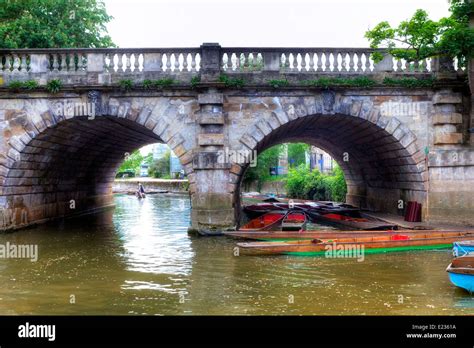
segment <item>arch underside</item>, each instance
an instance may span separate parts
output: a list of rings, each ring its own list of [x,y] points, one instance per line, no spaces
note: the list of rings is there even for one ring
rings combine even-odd
[[[91,120],[86,117],[75,117],[61,122],[43,131],[28,142],[19,155],[19,160],[14,161],[4,181],[2,192],[3,205],[11,216],[4,216],[3,226],[22,225],[58,217],[105,207],[112,204],[112,184],[117,170],[127,154],[145,145],[162,141],[157,135],[147,128],[133,121],[123,118],[101,116]]]
[[[274,130],[258,143],[256,149],[259,154],[270,147],[280,143],[291,142],[304,142],[318,147],[326,151],[337,161],[344,173],[348,188],[346,202],[370,210],[397,213],[399,199],[424,202],[426,195],[426,191],[422,173],[415,160],[399,140],[382,128],[371,122],[360,118],[344,115],[314,115],[302,117],[287,123]]]

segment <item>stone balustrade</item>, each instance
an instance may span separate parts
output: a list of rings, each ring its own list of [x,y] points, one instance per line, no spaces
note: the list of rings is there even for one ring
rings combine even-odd
[[[107,49],[36,49],[0,50],[0,76],[3,84],[15,80],[37,79],[40,83],[55,78],[62,78],[66,84],[79,84],[83,82],[106,85],[115,81],[122,76],[140,81],[151,76],[169,75],[178,79],[182,76],[191,76],[199,74],[202,66],[204,75],[211,71],[210,77],[203,78],[203,82],[212,82],[220,73],[233,74],[253,74],[263,72],[271,72],[275,74],[310,75],[367,75],[381,73],[404,75],[437,74],[442,69],[447,70],[453,75],[466,73],[457,64],[454,59],[439,65],[438,59],[428,59],[418,62],[408,62],[395,59],[381,50],[377,50],[385,55],[381,62],[375,63],[371,57],[375,50],[366,48],[226,48],[216,44],[204,44],[199,48],[151,48],[121,49],[117,48]],[[87,76],[88,73],[100,75],[98,79],[78,79],[73,76]],[[65,79],[64,75],[73,77]]]

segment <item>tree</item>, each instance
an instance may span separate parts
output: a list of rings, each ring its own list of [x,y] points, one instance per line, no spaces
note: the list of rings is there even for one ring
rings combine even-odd
[[[158,178],[169,177],[170,173],[170,161],[171,153],[172,152],[168,151],[164,154],[164,156],[152,162],[149,169],[149,175],[153,177]]]
[[[137,150],[126,156],[125,160],[119,168],[118,171],[119,173],[125,171],[132,171],[136,174],[140,173],[139,172],[140,166],[143,161],[144,157],[141,154],[139,150]]]
[[[309,151],[310,149],[310,145],[303,143],[290,143],[292,144],[288,144],[288,161],[291,167],[296,167],[302,164],[306,164],[306,155]]]
[[[253,167],[249,167],[244,176],[243,180],[244,184],[248,184],[254,181],[258,182],[257,183],[257,189],[260,190],[264,181],[267,181],[270,177],[270,168],[278,166],[279,158],[283,150],[283,145],[278,145],[271,147],[266,150],[257,156],[257,166]]]
[[[106,24],[113,18],[107,14],[104,3],[98,0],[0,0],[0,48],[20,48],[86,48],[109,47],[115,46],[107,33]]]
[[[460,65],[465,66],[467,60],[473,56],[474,48],[474,32],[469,26],[469,14],[474,12],[474,4],[467,0],[452,0],[450,9],[451,16],[435,21],[429,19],[427,12],[419,8],[410,20],[403,21],[396,27],[392,27],[389,23],[385,21],[378,24],[373,29],[366,32],[365,37],[369,40],[371,48],[388,48],[388,52],[396,58],[400,59],[404,59],[410,62],[419,61],[427,58],[439,56],[448,56],[458,58]],[[374,53],[373,58],[376,62],[381,60],[383,57],[381,53]]]

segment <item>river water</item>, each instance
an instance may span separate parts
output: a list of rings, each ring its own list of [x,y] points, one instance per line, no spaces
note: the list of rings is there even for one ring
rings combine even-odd
[[[451,250],[420,251],[367,255],[362,263],[354,259],[327,259],[319,257],[264,257],[234,256],[233,249],[236,241],[223,237],[192,237],[187,234],[190,216],[189,197],[161,195],[150,196],[140,201],[133,196],[116,196],[116,209],[102,214],[58,222],[7,234],[0,234],[0,244],[37,244],[39,256],[36,262],[25,259],[0,259],[0,314],[106,314],[155,315],[208,315],[231,314],[258,315],[267,314],[314,315],[385,314],[399,315],[474,314],[474,298],[467,293],[451,285],[445,270],[451,259]]]

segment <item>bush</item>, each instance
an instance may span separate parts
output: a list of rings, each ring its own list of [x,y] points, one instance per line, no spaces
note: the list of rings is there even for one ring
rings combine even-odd
[[[150,176],[154,177],[155,178],[159,178],[170,179],[170,160],[171,152],[167,151],[163,157],[159,159],[153,161],[150,166],[148,171]]]
[[[315,169],[311,172],[307,165],[301,165],[297,167],[289,169],[288,177],[285,179],[287,192],[288,197],[293,198],[319,200],[345,201],[345,197],[347,189],[342,170],[338,167],[336,167],[332,175],[322,174],[319,170]]]

